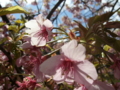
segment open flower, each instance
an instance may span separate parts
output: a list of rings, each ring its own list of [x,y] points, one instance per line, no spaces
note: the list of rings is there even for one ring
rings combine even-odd
[[[61,47],[61,55],[57,55],[50,58],[43,62],[40,66],[40,71],[41,71],[46,74],[49,75],[53,75],[53,79],[58,83],[63,83],[61,82],[66,81],[68,83],[73,83],[75,81],[80,84],[84,84],[86,86],[84,87],[89,87],[93,82],[93,80],[96,80],[98,75],[97,74],[96,70],[93,64],[87,60],[85,60],[85,47],[81,44],[77,44],[77,41],[75,40],[71,40],[71,41],[67,43]]]
[[[26,29],[26,31],[25,29],[26,33],[30,34],[31,38],[31,45],[36,46],[44,46],[45,45],[47,41],[51,39],[51,33],[52,35],[51,29],[52,31],[53,26],[50,20],[46,19],[47,20],[44,20],[41,14],[39,15],[33,20],[31,20],[26,23],[25,24],[26,27],[31,29]]]

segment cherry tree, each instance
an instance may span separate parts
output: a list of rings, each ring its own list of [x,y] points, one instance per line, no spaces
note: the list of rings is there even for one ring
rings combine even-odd
[[[119,7],[119,0],[104,0],[86,0],[30,0],[31,2],[27,0],[9,0],[11,1],[4,6],[0,5],[0,58],[0,90],[108,90],[120,90],[120,46],[120,25],[119,18],[120,14]]]

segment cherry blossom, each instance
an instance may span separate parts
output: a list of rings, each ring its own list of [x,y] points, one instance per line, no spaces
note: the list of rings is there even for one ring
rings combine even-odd
[[[84,85],[79,86],[81,87],[75,88],[73,89],[76,90],[89,90],[87,89],[86,88]]]
[[[16,82],[19,86],[20,87],[16,89],[19,90],[25,90],[29,89],[30,90],[34,90],[37,85],[37,87],[41,87],[41,85],[39,84],[37,84],[36,80],[31,78],[32,77],[28,77],[24,78],[22,83],[18,81]]]
[[[24,40],[25,42],[20,46],[24,49],[32,48],[33,47],[30,42],[31,38],[27,35],[28,36],[24,36]]]
[[[88,90],[115,90],[113,86],[111,86],[113,85],[105,82],[102,82],[98,80],[95,80],[93,84]]]
[[[61,83],[65,81],[68,83],[73,83],[75,81],[78,83],[83,84],[86,86],[84,87],[89,87],[93,82],[93,80],[96,80],[98,75],[97,74],[96,70],[93,64],[87,60],[85,60],[86,55],[85,54],[86,49],[85,48],[82,44],[77,44],[77,41],[75,40],[71,40],[71,41],[67,43],[61,47],[61,55],[57,55],[50,58],[43,62],[40,66],[40,71],[41,71],[46,74],[49,75],[53,75],[53,81],[54,79],[57,83]]]
[[[4,62],[9,60],[8,59],[6,55],[0,50],[0,62]]]
[[[41,14],[39,15],[33,20],[31,20],[26,23],[25,24],[26,27],[31,29],[26,29],[26,31],[25,32],[29,34],[30,34],[31,40],[31,45],[36,46],[44,46],[45,45],[47,41],[51,39],[52,32],[51,31],[53,27],[53,26],[50,20],[46,19],[47,20],[44,20],[42,15]]]
[[[31,48],[31,54],[38,55],[36,56],[28,55],[30,56],[25,55],[19,58],[18,59],[16,62],[16,63],[18,67],[22,66],[26,74],[27,73],[33,73],[38,82],[40,82],[44,80],[44,74],[43,73],[39,71],[39,66],[43,61],[41,58],[41,54],[39,50],[38,49],[34,50],[36,49],[32,50]]]

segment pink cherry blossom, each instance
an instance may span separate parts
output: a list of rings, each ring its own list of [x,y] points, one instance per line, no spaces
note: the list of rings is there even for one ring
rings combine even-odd
[[[113,86],[111,86],[113,85],[105,82],[102,82],[98,80],[95,80],[93,84],[88,90],[115,90]]]
[[[37,87],[41,87],[41,85],[39,84],[37,84],[36,80],[31,78],[32,77],[27,77],[23,79],[23,82],[21,82],[17,81],[16,83],[18,84],[19,88],[16,89],[19,90],[25,90],[29,89],[30,90],[34,90],[36,86]]]
[[[25,55],[19,58],[16,62],[16,63],[18,67],[22,66],[26,74],[27,73],[31,73],[29,74],[33,73],[34,74],[36,79],[37,79],[38,82],[40,82],[44,80],[44,74],[43,73],[39,71],[39,66],[43,61],[41,58],[41,54],[39,50],[40,49],[35,48],[37,49],[32,50],[31,48],[31,54],[33,54],[37,56],[28,55],[30,56],[26,55]]]
[[[87,89],[86,88],[84,85],[79,86],[81,87],[75,88],[73,89],[76,90],[89,90]]]
[[[18,81],[16,82],[19,86],[20,87],[16,89],[18,90],[26,90],[27,88],[25,83],[22,83]]]
[[[27,30],[29,29],[26,29],[26,33],[30,34],[31,38],[31,45],[36,46],[44,46],[45,45],[47,41],[51,39],[52,32],[51,31],[53,27],[53,26],[50,20],[46,19],[47,20],[44,20],[41,14],[39,15],[33,20],[31,20],[26,23],[25,24],[26,27],[31,29]]]
[[[0,50],[0,62],[4,62],[9,60],[8,59],[6,55]]]
[[[25,42],[20,46],[24,49],[32,48],[33,47],[30,42],[31,39],[30,36],[27,35],[23,37],[24,42],[25,40]]]
[[[73,83],[75,81],[80,84],[84,84],[87,88],[88,87],[93,83],[93,80],[96,80],[98,75],[97,74],[96,70],[93,64],[87,60],[85,60],[85,51],[86,51],[85,47],[81,44],[77,44],[77,41],[75,40],[71,40],[71,41],[67,43],[61,47],[61,55],[57,55],[50,58],[43,62],[40,66],[40,71],[41,71],[46,74],[49,75],[53,75],[53,79],[58,83],[63,83],[61,82],[66,81],[68,83]]]

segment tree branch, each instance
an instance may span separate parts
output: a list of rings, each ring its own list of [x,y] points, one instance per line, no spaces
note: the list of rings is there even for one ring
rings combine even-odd
[[[59,0],[58,2],[53,8],[50,12],[47,17],[47,19],[50,19],[54,12],[58,7],[64,0]]]
[[[56,16],[52,21],[53,22],[54,22],[55,18],[56,20],[64,6],[66,1],[65,0],[59,12]]]

